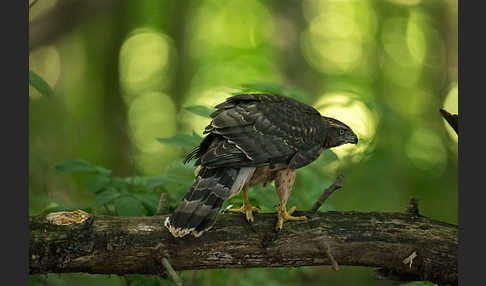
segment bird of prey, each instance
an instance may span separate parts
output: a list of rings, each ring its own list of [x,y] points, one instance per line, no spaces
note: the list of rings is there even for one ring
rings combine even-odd
[[[266,184],[274,181],[279,201],[277,208],[277,230],[281,230],[285,221],[307,220],[305,216],[292,216],[295,206],[287,210],[286,205],[293,186],[297,169],[305,166],[317,159],[323,150],[348,143],[357,144],[358,138],[350,127],[336,119],[323,116],[314,108],[289,97],[271,94],[240,94],[228,98],[222,103],[216,106],[216,111],[211,114],[212,122],[203,130],[206,135],[198,147],[184,158],[186,163],[195,158],[198,172],[191,187],[175,211],[168,219],[166,225],[173,237],[182,237],[190,234],[197,237],[212,227],[223,202],[243,191],[243,204],[240,208],[228,210],[245,214],[247,221],[254,221],[253,212],[258,209],[251,205],[248,199],[248,188],[260,184]]]

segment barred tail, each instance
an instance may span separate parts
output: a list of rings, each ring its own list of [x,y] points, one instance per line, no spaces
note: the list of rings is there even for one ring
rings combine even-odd
[[[218,168],[212,168],[202,167],[190,189],[176,210],[170,217],[167,226],[171,234],[175,237],[182,237],[190,233],[198,238],[203,232],[208,230],[212,227],[216,220],[217,215],[224,201],[239,193],[244,185],[251,177],[255,168],[230,168],[226,167]]]

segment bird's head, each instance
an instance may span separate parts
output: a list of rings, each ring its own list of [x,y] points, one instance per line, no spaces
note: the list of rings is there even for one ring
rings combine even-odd
[[[333,118],[321,116],[329,128],[327,138],[324,147],[329,148],[339,146],[348,143],[357,144],[358,140],[357,136],[350,127],[340,121]]]

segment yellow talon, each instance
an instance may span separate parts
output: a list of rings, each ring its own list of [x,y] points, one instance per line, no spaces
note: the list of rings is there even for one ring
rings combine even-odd
[[[248,199],[248,187],[246,187],[242,190],[243,192],[243,205],[239,208],[233,208],[227,209],[227,211],[244,213],[248,222],[253,222],[254,220],[253,213],[251,212],[256,211],[258,212],[258,208],[251,205]]]
[[[254,221],[253,213],[251,212],[256,211],[258,212],[259,209],[258,208],[253,206],[250,204],[242,204],[244,205],[239,208],[231,208],[226,210],[232,212],[237,212],[244,213],[247,221],[252,222]]]
[[[283,224],[287,221],[294,221],[307,220],[307,216],[301,216],[295,217],[290,215],[295,212],[296,208],[295,206],[294,206],[287,211],[285,206],[281,207],[280,204],[277,208],[277,212],[278,218],[276,229],[279,231],[283,228]]]

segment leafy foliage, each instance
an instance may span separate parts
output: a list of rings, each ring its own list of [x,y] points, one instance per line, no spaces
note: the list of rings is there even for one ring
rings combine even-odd
[[[159,142],[176,146],[184,148],[189,149],[193,148],[199,144],[202,138],[194,132],[192,135],[190,135],[182,133],[178,133],[174,136],[169,138],[156,138]]]
[[[152,176],[146,177],[134,176],[122,178],[117,176],[112,176],[112,171],[80,159],[62,161],[55,165],[55,169],[60,172],[77,173],[89,173],[85,183],[85,190],[94,194],[95,198],[93,204],[93,209],[98,209],[102,208],[110,214],[124,216],[133,216],[152,215],[156,212],[160,195],[164,188],[168,183],[181,182],[184,178],[178,180],[170,176]]]
[[[111,171],[101,167],[92,164],[84,160],[80,159],[76,159],[72,160],[67,160],[56,164],[55,169],[62,172],[94,172],[103,175],[107,175],[111,174]]]
[[[209,115],[215,111],[215,109],[200,105],[194,105],[196,106],[191,106],[184,108],[188,111],[201,116],[205,117],[209,117]]]
[[[86,172],[91,174],[86,181],[85,185],[87,191],[96,195],[93,207],[97,208],[102,207],[113,210],[116,215],[127,216],[153,215],[156,211],[161,190],[166,191],[172,196],[170,207],[174,209],[192,184],[194,167],[182,164],[182,157],[170,165],[165,174],[148,177],[135,176],[123,178],[112,175],[112,171],[80,159],[69,160],[58,163],[55,167],[57,171],[75,173]],[[305,189],[301,196],[291,196],[288,204],[296,204],[303,208],[310,208],[312,203],[319,195],[322,190],[332,183],[332,179],[323,177],[319,164],[314,163],[304,168],[300,169],[297,175],[295,188]],[[259,206],[261,211],[273,211],[278,202],[273,185],[257,186],[251,190],[259,195],[250,196],[250,201],[254,204]],[[156,138],[160,143],[173,145],[185,149],[192,149],[199,144],[202,138],[194,132],[190,135],[180,132],[169,138]],[[246,85],[247,90],[265,90],[275,93],[282,93],[284,90],[275,85],[262,85]],[[201,106],[190,106],[185,109],[202,116],[208,116],[213,111],[208,108]],[[242,196],[235,196],[223,204],[223,209],[230,205],[236,206],[242,204]],[[338,159],[332,150],[326,150],[326,163],[330,163]],[[327,201],[321,209],[332,210],[332,206]]]

